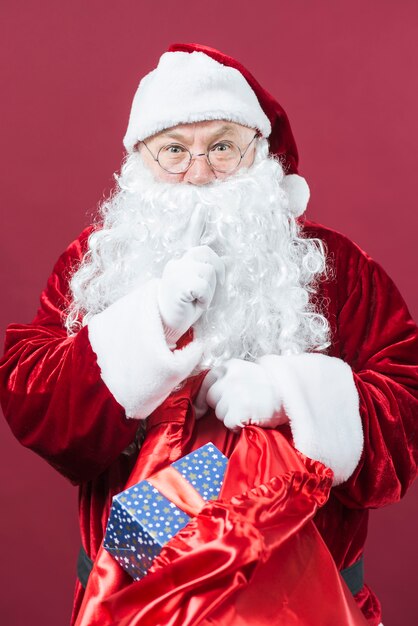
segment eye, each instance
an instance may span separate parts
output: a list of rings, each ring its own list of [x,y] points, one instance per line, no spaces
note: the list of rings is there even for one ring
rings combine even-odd
[[[224,152],[224,153],[232,150],[233,148],[231,143],[224,141],[222,141],[215,144],[210,148],[210,152],[220,152],[220,153]]]
[[[161,150],[163,151],[173,155],[180,154],[182,154],[187,151],[185,147],[179,144],[171,144],[166,146]]]

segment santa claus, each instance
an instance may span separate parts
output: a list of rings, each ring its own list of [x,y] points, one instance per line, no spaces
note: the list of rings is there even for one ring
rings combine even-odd
[[[100,550],[112,496],[123,489],[133,469],[142,478],[211,439],[229,456],[243,438],[266,428],[286,438],[301,455],[332,469],[332,488],[313,520],[369,625],[377,626],[382,618],[378,601],[363,579],[363,555],[369,509],[399,500],[415,477],[418,455],[416,420],[418,407],[418,332],[397,289],[379,265],[343,235],[303,218],[309,196],[308,184],[297,174],[298,156],[288,119],[282,108],[238,62],[212,49],[197,45],[174,45],[161,58],[157,68],[142,80],[135,95],[124,143],[127,153],[113,194],[102,206],[97,223],[84,231],[59,259],[41,297],[41,306],[32,324],[9,326],[1,368],[3,410],[16,437],[79,486],[82,545],[73,621],[77,619],[92,562],[96,559],[95,576],[77,624],[148,623],[145,617],[116,618],[117,612],[97,608],[129,584],[123,574],[115,573]],[[264,472],[273,449],[268,445],[258,457]],[[236,618],[228,623],[257,623]],[[160,623],[206,623],[184,620]]]

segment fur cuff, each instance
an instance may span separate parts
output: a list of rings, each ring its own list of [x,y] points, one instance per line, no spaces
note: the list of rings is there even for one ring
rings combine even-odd
[[[258,361],[270,375],[281,396],[284,408],[289,418],[295,447],[308,457],[320,461],[334,471],[334,485],[342,483],[350,477],[359,462],[363,447],[363,437],[362,424],[359,409],[359,399],[350,366],[340,359],[316,353],[286,356],[268,355],[263,357]]]
[[[153,280],[131,292],[91,319],[88,324],[89,339],[101,371],[101,377],[119,404],[123,406],[128,417],[141,419],[146,417],[161,404],[175,387],[191,373],[199,361],[202,351],[200,344],[194,341],[181,350],[171,351],[167,344],[157,302],[157,292],[158,280]]]

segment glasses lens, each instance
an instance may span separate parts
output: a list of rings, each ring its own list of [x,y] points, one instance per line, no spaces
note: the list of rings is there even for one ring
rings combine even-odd
[[[170,144],[160,149],[157,159],[161,167],[165,170],[171,173],[179,173],[184,172],[188,168],[191,158],[190,152],[183,146],[179,144]]]
[[[239,148],[233,142],[223,141],[224,142],[219,142],[211,147],[208,154],[208,158],[211,165],[214,169],[220,172],[231,172],[238,166],[241,160],[241,154]]]

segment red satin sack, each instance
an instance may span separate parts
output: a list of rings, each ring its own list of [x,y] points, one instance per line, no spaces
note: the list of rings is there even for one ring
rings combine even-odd
[[[219,501],[207,503],[198,515],[163,548],[145,578],[135,583],[102,548],[99,552],[76,624],[80,626],[188,626],[200,624],[263,626],[277,624],[288,626],[363,626],[368,624],[341,578],[330,554],[312,521],[314,514],[328,499],[333,476],[330,470],[296,452],[278,431],[248,427],[243,429],[238,443],[231,455]],[[128,482],[128,486],[143,479],[147,464],[139,460]]]

